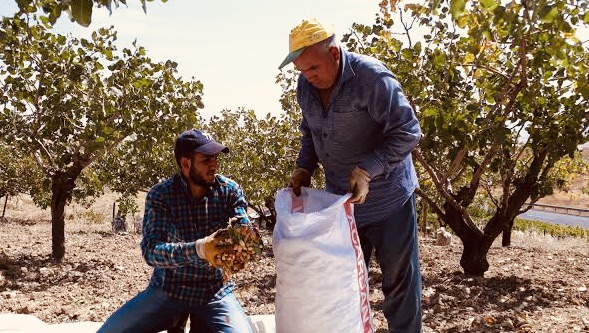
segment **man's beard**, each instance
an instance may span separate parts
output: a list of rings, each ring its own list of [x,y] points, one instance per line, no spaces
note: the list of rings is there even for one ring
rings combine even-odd
[[[190,167],[189,174],[189,181],[194,184],[203,187],[207,187],[213,184],[213,181],[209,182],[195,169],[197,168]]]

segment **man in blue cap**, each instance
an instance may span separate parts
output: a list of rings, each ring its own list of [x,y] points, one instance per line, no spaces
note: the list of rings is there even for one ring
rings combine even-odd
[[[338,45],[332,25],[310,18],[292,29],[289,38],[289,53],[279,67],[283,67],[292,62],[300,74],[297,84],[297,100],[302,111],[301,134],[301,148],[290,181],[294,194],[300,195],[300,186],[310,186],[312,175],[321,163],[325,173],[326,191],[340,195],[350,192],[361,245],[368,266],[373,248],[382,273],[382,290],[385,298],[382,307],[390,332],[417,333],[421,331],[421,278],[418,256],[418,241],[413,191],[419,185],[410,153],[421,139],[421,129],[411,106],[396,78],[383,63],[374,58],[350,52]]]
[[[225,228],[230,219],[237,219],[237,224],[250,225],[246,212],[247,203],[240,187],[237,183],[217,173],[219,153],[229,153],[228,147],[217,142],[205,132],[193,128],[182,133],[175,142],[174,153],[180,172],[156,185],[149,192],[146,197],[141,246],[143,256],[147,263],[155,268],[147,288],[125,304],[109,317],[98,333],[149,332],[160,332],[173,326],[182,317],[190,314],[191,332],[215,332],[248,333],[252,330],[246,315],[233,293],[234,281],[224,281],[217,255],[233,250],[217,245],[214,235],[217,230]]]

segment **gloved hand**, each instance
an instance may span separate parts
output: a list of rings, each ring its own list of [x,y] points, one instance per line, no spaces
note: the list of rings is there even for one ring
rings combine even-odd
[[[231,248],[224,245],[218,245],[219,240],[215,238],[216,232],[214,233],[204,238],[200,239],[196,241],[197,251],[198,256],[203,259],[207,260],[210,265],[214,267],[221,267],[221,261],[216,256],[225,252],[231,252]]]
[[[292,172],[288,187],[292,188],[293,192],[296,196],[300,196],[301,192],[301,186],[309,187],[311,183],[311,173],[303,168],[297,168]]]
[[[363,204],[369,191],[369,186],[370,178],[368,172],[358,167],[356,167],[352,172],[350,178],[350,189],[353,194],[351,198],[350,197],[350,202],[356,204]]]

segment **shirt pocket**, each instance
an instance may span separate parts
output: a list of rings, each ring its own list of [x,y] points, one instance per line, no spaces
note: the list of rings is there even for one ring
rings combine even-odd
[[[366,140],[371,133],[375,123],[367,111],[354,109],[348,109],[337,112],[333,112],[333,136],[336,142],[343,143],[348,143],[354,146],[362,145],[362,142],[357,140]]]

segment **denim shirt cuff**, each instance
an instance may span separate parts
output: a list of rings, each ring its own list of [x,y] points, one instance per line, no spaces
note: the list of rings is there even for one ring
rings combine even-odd
[[[367,171],[370,176],[371,179],[376,178],[374,177],[381,175],[385,170],[384,171],[384,166],[376,159],[371,159],[363,162],[359,167],[364,170]]]

